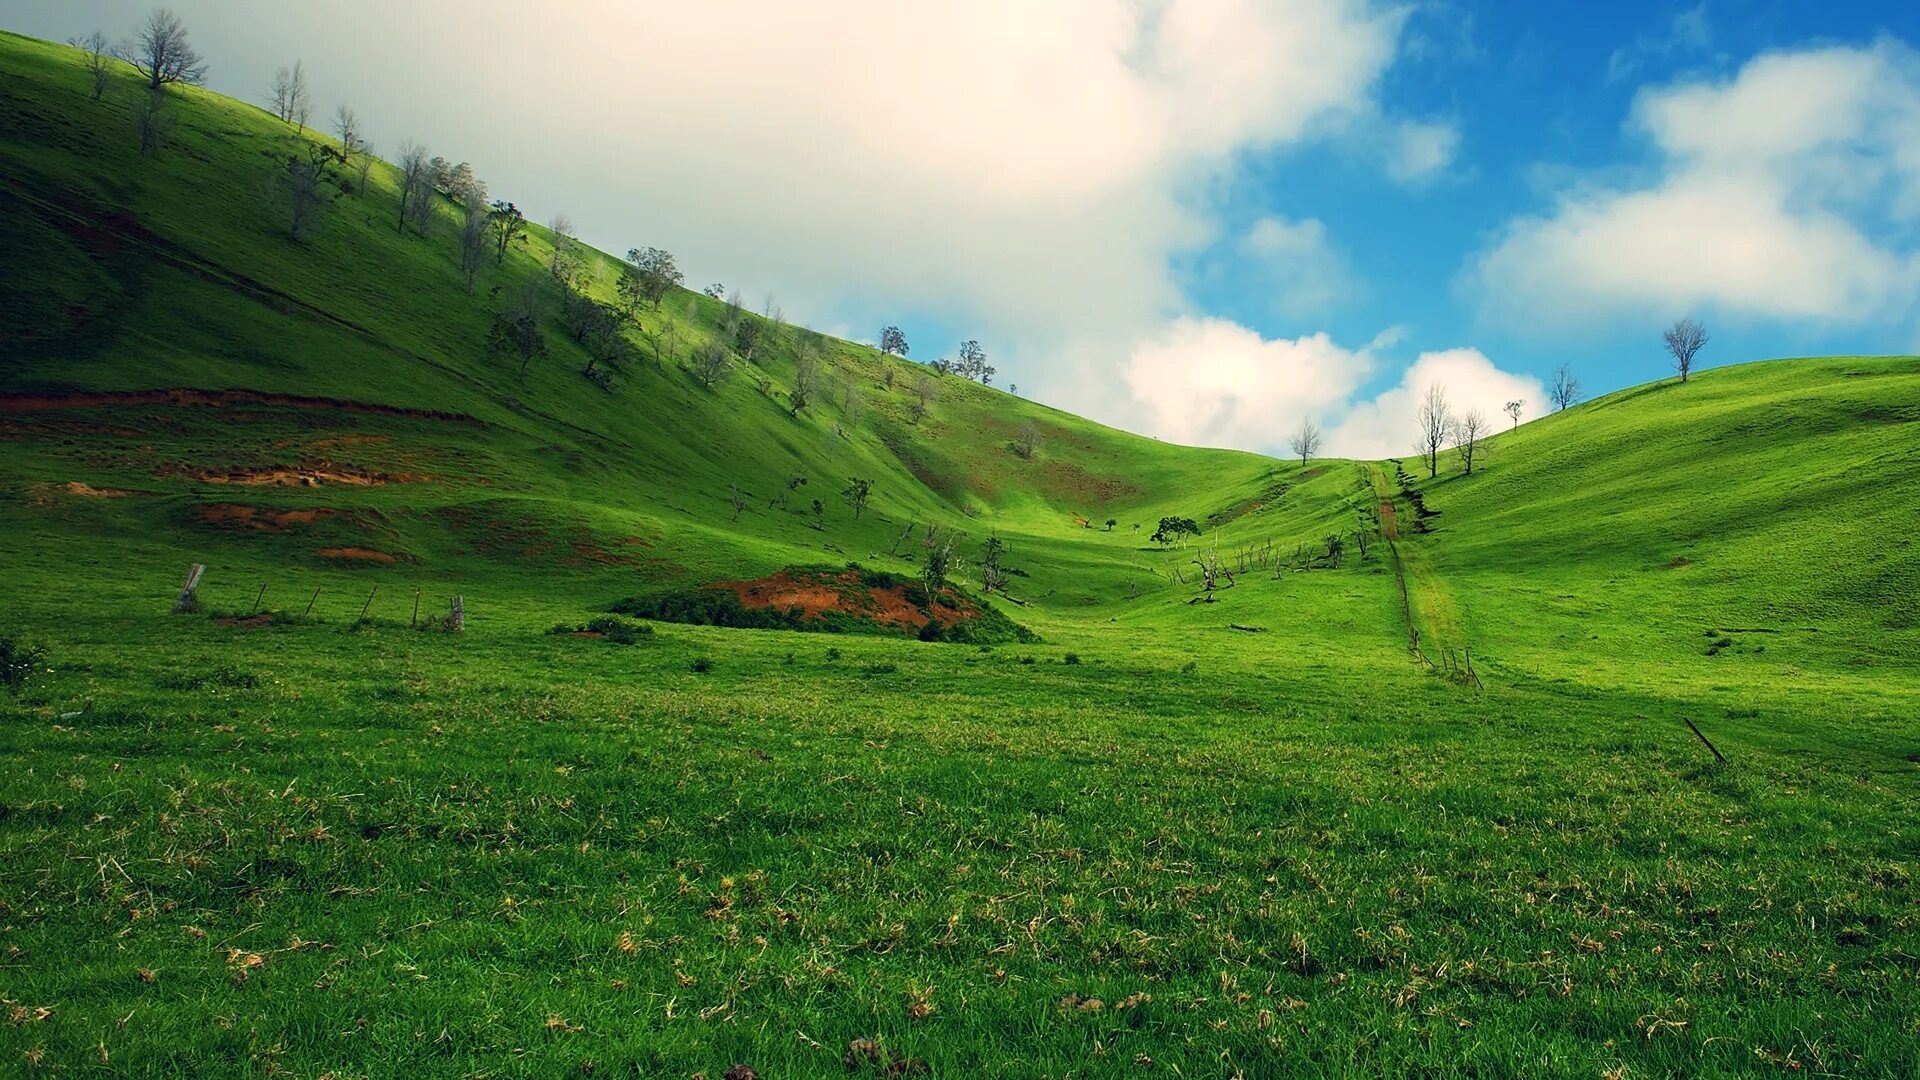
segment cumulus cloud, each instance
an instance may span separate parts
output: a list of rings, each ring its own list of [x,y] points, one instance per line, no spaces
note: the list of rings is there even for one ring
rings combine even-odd
[[[1731,81],[1689,83],[1642,92],[1629,123],[1660,152],[1657,175],[1639,187],[1573,185],[1559,194],[1550,213],[1515,220],[1471,266],[1465,280],[1490,316],[1516,324],[1556,326],[1624,315],[1659,318],[1701,307],[1781,319],[1858,321],[1903,310],[1914,298],[1916,251],[1912,244],[1891,243],[1920,212],[1920,55],[1890,38],[1868,46],[1777,52],[1754,58]]]
[[[1323,333],[1291,339],[1268,339],[1232,321],[1185,317],[1168,324],[1163,333],[1132,348],[1123,372],[1128,399],[1142,404],[1137,425],[1164,438],[1191,444],[1283,453],[1286,438],[1302,418],[1312,418],[1328,430],[1327,452],[1339,456],[1375,458],[1404,454],[1412,444],[1416,402],[1430,384],[1444,387],[1458,412],[1476,408],[1501,425],[1508,421],[1501,410],[1507,401],[1523,400],[1523,421],[1546,413],[1546,392],[1536,378],[1503,371],[1477,349],[1461,348],[1423,353],[1408,366],[1394,385],[1368,398],[1361,391],[1386,365],[1382,354],[1400,341],[1399,328],[1391,328],[1358,349],[1342,346]]]

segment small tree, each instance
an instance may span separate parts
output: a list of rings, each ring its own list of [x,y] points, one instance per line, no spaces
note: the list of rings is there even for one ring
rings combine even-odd
[[[168,109],[166,96],[159,90],[148,90],[136,106],[133,119],[135,132],[142,155],[155,154],[164,146],[174,127],[174,117]]]
[[[717,300],[722,300],[726,294],[725,286],[721,283],[714,283],[703,288],[702,293],[710,299]]]
[[[490,211],[480,199],[466,201],[459,240],[460,264],[467,294],[475,294],[478,274],[492,247],[489,224]]]
[[[524,297],[495,314],[489,336],[489,346],[495,352],[508,354],[519,361],[519,373],[523,378],[531,359],[546,354],[545,336],[540,327],[537,315]]]
[[[512,202],[495,200],[489,209],[488,222],[493,241],[496,265],[503,265],[506,252],[512,241],[525,233],[525,217]]]
[[[796,361],[793,383],[789,396],[790,400],[790,415],[796,416],[807,408],[813,397],[818,384],[818,359],[810,348],[801,352]]]
[[[1663,339],[1666,347],[1673,359],[1681,381],[1687,382],[1696,355],[1710,339],[1705,327],[1691,317],[1679,319],[1663,333]]]
[[[732,521],[736,521],[740,515],[748,506],[751,496],[737,483],[732,483],[730,487],[730,502],[733,510]]]
[[[707,342],[693,352],[688,370],[703,388],[711,389],[728,378],[733,370],[732,360],[726,348],[718,342]]]
[[[1110,532],[1116,527],[1118,523],[1117,519],[1110,517],[1104,521],[1105,531]]]
[[[291,67],[283,66],[277,69],[270,90],[273,111],[282,121],[296,125],[303,134],[312,109],[311,90],[301,61],[297,60]]]
[[[148,17],[131,41],[120,46],[116,51],[117,56],[134,67],[153,93],[173,83],[198,84],[204,81],[208,65],[190,44],[185,26],[176,14],[165,8],[157,8]]]
[[[840,493],[851,508],[854,519],[858,520],[868,503],[872,490],[872,481],[860,478],[849,478],[848,486]]]
[[[631,318],[643,302],[657,310],[668,292],[682,283],[684,276],[677,268],[672,255],[663,249],[650,247],[629,249],[618,286],[619,294]]]
[[[1513,425],[1512,430],[1517,430],[1517,424],[1525,405],[1524,398],[1506,402],[1502,409],[1512,418]]]
[[[969,339],[960,344],[958,361],[952,366],[952,370],[964,377],[978,381],[984,385],[988,385],[997,370],[987,363],[986,353],[977,340]]]
[[[1419,438],[1418,446],[1427,460],[1430,477],[1437,476],[1438,456],[1453,429],[1453,420],[1444,388],[1438,384],[1430,384],[1417,411],[1416,420]]]
[[[1309,416],[1303,419],[1300,427],[1290,439],[1290,447],[1293,453],[1300,457],[1303,467],[1319,450],[1322,439],[1321,431]]]
[[[445,186],[448,196],[464,206],[478,204],[483,210],[487,203],[487,186],[477,175],[470,163],[463,161],[454,166],[445,180]]]
[[[948,577],[953,568],[953,550],[962,536],[955,531],[930,524],[922,540],[924,553],[922,578],[926,593],[929,613],[932,608],[934,599],[946,588]]]
[[[550,274],[560,286],[563,294],[571,294],[577,291],[587,270],[587,262],[584,247],[576,236],[571,218],[563,212],[551,218],[548,226],[552,239],[549,267]]]
[[[1456,448],[1459,452],[1465,475],[1472,475],[1476,451],[1480,440],[1485,437],[1490,426],[1484,414],[1477,409],[1469,409],[1458,421],[1455,428],[1456,438]]]
[[[83,64],[90,76],[92,100],[99,101],[110,86],[112,56],[105,35],[97,30],[85,36],[72,39],[70,44],[81,50]]]
[[[288,155],[287,162],[290,237],[297,243],[307,238],[326,205],[326,197],[322,188],[328,162],[339,157],[333,149],[319,144],[307,144],[305,153],[296,152]]]
[[[339,141],[341,154],[347,161],[362,151],[362,134],[356,114],[349,106],[342,104],[336,108],[333,120],[334,125],[333,129]]]
[[[1154,542],[1166,546],[1177,543],[1183,535],[1198,537],[1202,533],[1196,522],[1188,518],[1173,516],[1160,518],[1156,531],[1149,538]]]
[[[801,476],[793,476],[786,480],[782,489],[769,501],[769,510],[777,505],[780,509],[785,510],[790,508],[791,496],[794,491],[807,484],[806,478]]]
[[[1549,388],[1549,397],[1556,411],[1563,411],[1580,398],[1580,384],[1568,365],[1562,364],[1554,372]]]
[[[1338,569],[1345,550],[1345,542],[1342,536],[1338,534],[1329,534],[1324,540],[1328,560],[1332,568]]]
[[[1033,458],[1041,443],[1042,438],[1039,426],[1035,421],[1028,420],[1023,425],[1012,447],[1013,452],[1019,457],[1029,460]]]
[[[810,511],[813,519],[810,525],[818,531],[824,531],[825,507],[819,499],[812,499],[810,507]]]
[[[905,357],[909,354],[909,345],[903,332],[897,325],[889,325],[882,328],[880,335],[880,351],[884,354]]]
[[[403,232],[410,222],[423,235],[431,210],[431,182],[429,154],[425,148],[410,141],[402,144],[397,165],[400,173],[400,187],[397,230]]]
[[[929,376],[922,372],[916,376],[912,389],[912,395],[908,404],[908,411],[911,421],[917,424],[927,415],[934,392],[934,382]]]
[[[1004,591],[1005,586],[1005,576],[1002,565],[1002,561],[1008,546],[998,538],[997,533],[990,533],[989,538],[984,542],[981,560],[981,570],[982,588],[984,592]]]

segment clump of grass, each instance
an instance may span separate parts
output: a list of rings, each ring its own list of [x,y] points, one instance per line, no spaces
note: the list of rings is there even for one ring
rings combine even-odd
[[[16,693],[23,688],[35,669],[45,658],[45,648],[29,643],[12,634],[0,635],[0,686],[4,686],[8,691]]]
[[[693,660],[690,665],[690,669],[693,673],[700,674],[705,674],[712,671],[714,665],[711,659],[705,657],[701,657]]]
[[[867,665],[863,668],[863,674],[869,677],[894,674],[899,670],[895,662],[881,662]]]
[[[1069,652],[1062,657],[1062,663],[1069,665],[1078,665],[1083,662],[1077,653]]]
[[[251,689],[258,685],[258,678],[253,674],[230,666],[222,665],[202,671],[175,671],[163,673],[156,678],[156,685],[161,689],[181,691],[192,691],[210,688]]]
[[[558,623],[547,632],[551,635],[562,636],[578,634],[597,635],[609,643],[623,646],[636,644],[652,637],[654,630],[650,624],[630,622],[614,616],[601,616],[581,625]]]

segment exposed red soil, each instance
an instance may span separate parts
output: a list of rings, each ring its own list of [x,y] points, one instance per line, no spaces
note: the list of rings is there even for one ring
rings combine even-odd
[[[882,588],[863,585],[858,571],[781,571],[758,580],[713,582],[706,588],[731,590],[739,597],[743,606],[752,609],[773,609],[791,614],[803,621],[818,619],[829,612],[839,612],[885,625],[918,631],[930,621],[925,611],[908,599],[905,583]],[[973,619],[980,614],[976,606],[950,591],[943,592],[935,605],[942,626]]]
[[[215,621],[218,625],[252,630],[264,626],[271,622],[272,616],[266,612],[249,617],[229,616],[220,618]]]
[[[599,631],[581,630],[570,632],[567,636],[578,638],[600,639],[604,637],[604,633]]]
[[[464,414],[434,410],[424,410],[330,398],[272,393],[242,389],[208,390],[188,388],[170,388],[138,391],[86,391],[66,393],[0,393],[0,413],[30,413],[57,410],[142,405],[190,406],[224,408],[239,405],[257,405],[427,419],[476,425],[483,422]]]
[[[200,469],[180,470],[206,483],[251,486],[318,486],[327,482],[358,486],[373,486],[395,483],[422,482],[433,478],[422,474],[379,472],[352,465],[319,461],[295,465],[281,464],[257,467],[241,467],[222,472]]]
[[[398,561],[394,554],[369,548],[348,546],[350,547],[332,547],[317,549],[316,554],[326,558],[376,562],[392,564]]]
[[[1390,541],[1397,541],[1399,537],[1396,512],[1393,499],[1380,499],[1379,512],[1383,536]]]
[[[64,490],[69,494],[77,496],[99,498],[116,498],[138,496],[146,493],[127,489],[109,488],[96,488],[79,481],[72,481],[65,485]]]
[[[210,526],[240,528],[263,532],[283,532],[291,527],[310,525],[321,520],[338,516],[341,512],[331,508],[320,508],[285,510],[228,503],[214,503],[200,505],[196,511],[199,522]]]

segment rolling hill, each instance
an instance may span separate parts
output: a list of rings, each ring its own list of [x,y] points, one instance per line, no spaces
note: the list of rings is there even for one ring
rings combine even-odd
[[[398,229],[395,170],[336,170],[314,231],[289,239],[285,161],[326,138],[200,88],[173,89],[165,145],[140,153],[130,74],[96,102],[72,49],[0,33],[0,231],[23,254],[0,261],[0,643],[0,995],[0,1061],[146,1075],[841,1075],[1744,1075],[1763,1070],[1911,1076],[1920,1068],[1920,906],[1917,482],[1920,359],[1826,358],[1744,364],[1614,393],[1489,439],[1476,465],[1280,460],[1141,438],[682,289],[641,313],[607,389],[562,324],[550,232],[538,226],[464,288],[453,200],[437,195],[425,237]],[[929,527],[956,533],[962,596],[1039,635],[971,642],[602,619],[626,598],[789,589],[848,574],[847,593],[904,618]],[[533,285],[549,351],[525,368],[489,346],[493,316]],[[737,319],[759,320],[761,343],[708,387],[689,360]],[[168,614],[188,564],[206,564],[201,614]],[[587,251],[586,293],[612,301],[618,260]],[[459,594],[471,621],[460,635],[412,627]],[[1147,538],[1162,516],[1192,517],[1203,533],[1169,549]],[[978,589],[988,540],[1007,544],[1005,590]],[[803,357],[822,373],[813,404],[791,408]],[[1199,576],[1210,553],[1234,574],[1209,598]]]

